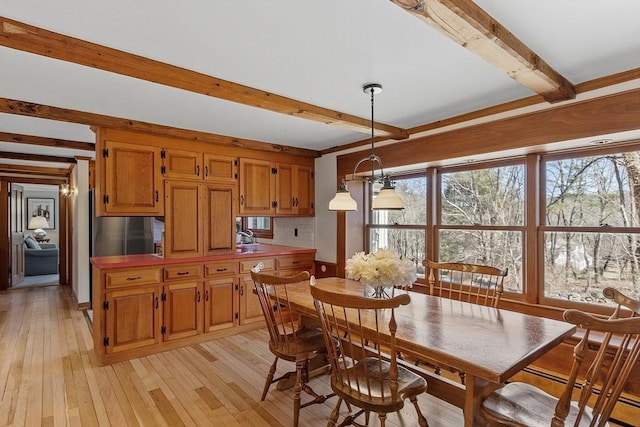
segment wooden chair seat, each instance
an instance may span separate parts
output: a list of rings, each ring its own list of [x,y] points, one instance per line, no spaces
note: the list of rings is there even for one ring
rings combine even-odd
[[[311,359],[316,356],[319,352],[324,351],[325,347],[322,331],[317,329],[299,329],[293,334],[282,335],[278,341],[269,340],[269,347],[270,351],[282,359],[287,361],[294,362],[298,360]]]
[[[497,418],[509,418],[509,426],[536,427],[549,427],[558,399],[535,387],[526,383],[514,382],[506,385],[495,392],[483,402],[483,410],[490,415]],[[580,410],[577,402],[572,402],[565,423],[570,426],[574,425]],[[585,408],[585,413],[582,418],[579,427],[590,426],[593,419],[591,408]]]
[[[347,402],[357,404],[352,398],[353,390],[364,390],[370,387],[367,393],[360,393],[357,398],[357,402],[364,402],[373,412],[388,411],[390,407],[392,412],[399,410],[403,407],[403,401],[411,396],[419,395],[427,389],[426,379],[418,376],[402,366],[398,366],[398,376],[397,381],[398,389],[395,398],[390,388],[390,374],[391,364],[386,361],[382,361],[377,358],[369,357],[356,363],[353,367],[346,369],[344,375],[352,379],[346,384],[336,381],[332,381],[332,387],[336,394]]]

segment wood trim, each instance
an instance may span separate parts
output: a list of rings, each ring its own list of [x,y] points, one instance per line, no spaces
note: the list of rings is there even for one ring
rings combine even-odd
[[[371,132],[370,120],[341,112],[324,108],[262,90],[242,85],[172,65],[50,31],[0,16],[0,45],[27,52],[115,73],[237,103],[318,122],[334,125],[364,133]],[[404,139],[408,137],[407,130],[384,124],[376,123],[375,128],[378,133],[394,139]]]
[[[409,162],[414,163],[430,162],[459,157],[489,153],[505,150],[537,146],[554,142],[637,129],[640,125],[640,89],[633,90],[517,116],[414,139],[406,142],[378,147],[375,152],[384,160],[385,168],[404,166]],[[362,151],[337,156],[337,167],[338,177],[350,173],[353,166],[363,155]]]
[[[391,0],[397,5],[418,18],[463,47],[476,54],[508,75],[541,96],[548,102],[552,103],[575,98],[576,92],[574,86],[568,80],[555,70],[513,34],[481,8],[470,0]]]
[[[10,180],[0,176],[0,242],[6,242],[0,245],[0,290],[4,290],[8,289],[9,285],[10,274],[9,270],[10,266],[10,260],[9,258],[11,249],[9,244],[6,244],[10,241],[9,232],[9,190]]]
[[[0,140],[7,142],[33,145],[80,150],[87,151],[95,151],[95,144],[93,143],[65,140],[61,139],[35,136],[5,132],[0,132]]]
[[[65,168],[54,168],[34,166],[23,165],[5,164],[0,163],[0,173],[18,173],[32,175],[44,175],[63,176],[67,176],[70,174],[70,170]]]
[[[4,98],[0,98],[0,112],[67,122],[85,124],[91,126],[116,128],[164,136],[168,137],[185,139],[190,141],[207,143],[230,147],[243,148],[260,151],[284,153],[305,157],[319,157],[319,152],[312,150],[226,136],[177,128],[87,112],[62,108],[23,101]]]

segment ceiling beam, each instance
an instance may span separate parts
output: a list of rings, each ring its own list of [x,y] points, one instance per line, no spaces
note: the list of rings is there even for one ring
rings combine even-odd
[[[319,152],[314,150],[287,146],[196,131],[177,128],[103,115],[22,101],[4,98],[0,98],[0,113],[20,115],[74,123],[85,124],[91,126],[115,128],[167,136],[220,145],[271,152],[275,152],[307,157],[319,157]]]
[[[371,133],[370,120],[296,100],[168,64],[57,33],[16,21],[0,16],[0,45],[11,48],[144,80],[262,109],[336,126],[364,133]],[[409,136],[406,130],[385,124],[375,123],[376,134],[394,139],[405,139]]]
[[[514,35],[471,0],[390,0],[462,46],[478,55],[542,97],[548,102],[553,103],[575,98],[575,88],[571,83],[548,64]]]
[[[53,138],[3,132],[0,132],[0,141],[41,146],[88,151],[95,151],[95,144],[91,143],[74,141]]]
[[[48,162],[65,163],[76,163],[76,159],[72,157],[67,157],[48,155],[35,154],[19,153],[12,152],[0,151],[0,159],[10,159],[32,161]]]
[[[64,176],[69,176],[70,172],[70,169],[64,168],[58,168],[44,167],[24,165],[4,164],[0,163],[0,172],[9,173],[18,173],[34,175],[41,175]]]

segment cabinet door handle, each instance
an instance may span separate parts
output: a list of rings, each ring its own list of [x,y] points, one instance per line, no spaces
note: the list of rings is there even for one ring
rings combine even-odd
[[[141,276],[137,276],[133,277],[134,276],[129,276],[125,279],[128,281],[133,281],[142,279],[142,277]]]
[[[155,201],[158,202],[159,202],[159,192],[157,189],[155,192]]]
[[[156,295],[155,300],[155,309],[158,309],[159,307],[159,299]]]
[[[209,290],[206,290],[205,293],[205,301],[209,301]]]
[[[244,286],[241,285],[240,288],[240,296],[243,296],[244,294]]]
[[[189,275],[189,272],[187,271],[183,271],[175,273],[179,276]]]
[[[196,175],[199,176],[200,176],[200,165],[197,165],[196,170]]]
[[[240,195],[240,205],[243,205],[244,203],[244,195]]]
[[[205,166],[205,178],[207,178],[209,174],[208,166]]]
[[[199,290],[197,293],[197,302],[199,303],[201,299],[201,294]]]

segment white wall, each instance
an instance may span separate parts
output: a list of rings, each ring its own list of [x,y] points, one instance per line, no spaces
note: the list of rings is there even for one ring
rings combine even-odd
[[[337,213],[333,211],[328,210],[329,201],[335,196],[336,190],[337,165],[336,163],[337,155],[332,153],[315,159],[315,237],[315,246],[317,250],[316,259],[325,262],[335,263],[337,259],[336,248],[337,250]]]
[[[76,186],[72,202],[73,216],[72,234],[71,238],[73,242],[73,271],[72,288],[77,301],[80,304],[90,302],[91,298],[90,291],[89,241],[89,185],[88,180],[89,172],[87,160],[78,159],[76,167],[73,172],[73,180]]]

